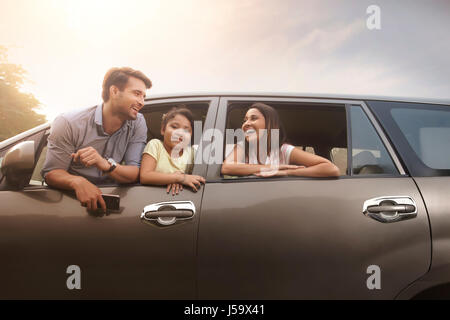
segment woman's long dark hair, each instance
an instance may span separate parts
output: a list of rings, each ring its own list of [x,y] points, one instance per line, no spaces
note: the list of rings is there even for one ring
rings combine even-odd
[[[277,111],[272,107],[268,105],[263,103],[258,102],[251,105],[247,110],[254,108],[262,113],[265,119],[265,125],[267,132],[267,156],[270,156],[271,146],[271,129],[279,129],[279,147],[286,142],[286,135],[284,127],[280,119]],[[249,161],[249,145],[246,139],[245,141],[245,148],[246,162]],[[257,152],[257,156],[258,162],[260,162],[259,157],[259,152]]]

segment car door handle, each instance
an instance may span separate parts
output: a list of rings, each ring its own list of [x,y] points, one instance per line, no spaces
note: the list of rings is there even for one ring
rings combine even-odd
[[[386,197],[381,197],[370,199],[364,202],[363,209],[363,214],[367,216],[380,222],[387,223],[400,221],[413,218],[417,216],[417,207],[415,201],[411,197],[407,196],[384,196]]]
[[[195,212],[195,204],[191,201],[171,201],[169,202],[164,202],[156,203],[145,206],[141,215],[141,219],[147,221],[156,222],[161,225],[165,226],[174,224],[178,220],[190,219],[194,216]]]
[[[193,214],[192,211],[182,210],[165,210],[163,211],[151,212],[147,212],[145,215],[146,218],[151,218],[166,217],[170,217],[183,218],[192,217]]]
[[[391,212],[394,213],[394,212],[403,213],[411,213],[415,211],[416,210],[415,206],[411,205],[376,205],[374,206],[369,206],[367,209],[369,213]]]

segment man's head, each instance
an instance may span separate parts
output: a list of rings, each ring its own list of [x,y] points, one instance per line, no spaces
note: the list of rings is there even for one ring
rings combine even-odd
[[[112,107],[113,111],[125,119],[130,120],[136,119],[138,113],[143,106],[144,102],[146,88],[147,89],[151,88],[152,84],[150,80],[141,72],[128,67],[124,67],[120,68],[111,68],[105,75],[103,85],[102,98],[105,103],[109,103]]]

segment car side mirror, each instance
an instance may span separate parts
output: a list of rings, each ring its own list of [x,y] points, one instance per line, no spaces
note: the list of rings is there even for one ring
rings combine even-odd
[[[34,141],[25,141],[17,144],[7,151],[1,162],[1,172],[5,179],[5,182],[1,184],[1,189],[12,189],[19,190],[24,188],[29,182],[34,168],[35,158],[35,152]]]

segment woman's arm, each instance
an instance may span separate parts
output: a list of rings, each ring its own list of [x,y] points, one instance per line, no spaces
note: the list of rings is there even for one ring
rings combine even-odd
[[[148,154],[144,153],[141,164],[140,175],[140,180],[141,184],[165,185],[176,183],[182,183],[184,174],[179,172],[175,173],[166,173],[156,172],[155,170],[157,163],[155,158]]]
[[[232,152],[228,155],[223,164],[221,170],[221,174],[225,175],[248,176],[260,172],[261,168],[266,168],[270,166],[255,164],[247,164],[242,161],[245,159],[245,154],[243,148],[238,145],[235,145]]]
[[[306,168],[290,169],[286,170],[287,175],[303,176],[314,177],[330,177],[339,176],[340,172],[338,167],[328,160],[324,158],[299,149],[295,147],[291,152],[289,162],[291,164],[306,166]]]

